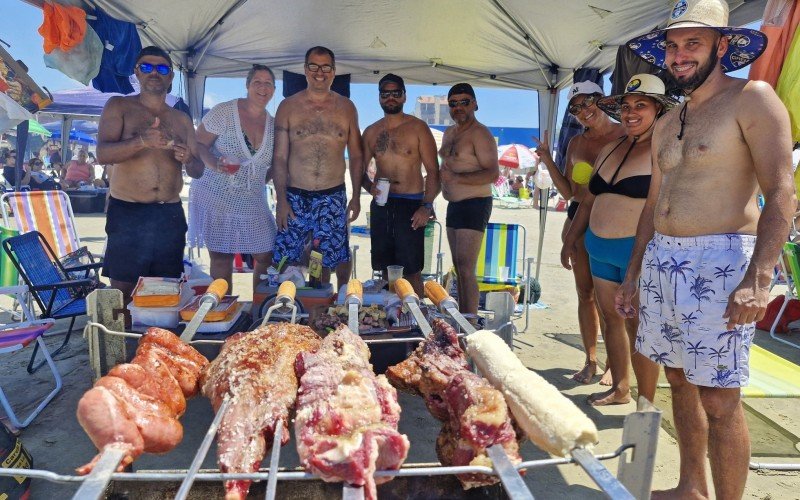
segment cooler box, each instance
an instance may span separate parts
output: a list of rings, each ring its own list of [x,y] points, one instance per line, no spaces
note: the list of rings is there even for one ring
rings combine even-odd
[[[304,309],[308,311],[316,307],[329,305],[333,304],[335,299],[334,289],[333,284],[329,283],[318,289],[304,288],[298,288],[296,292],[296,300],[301,303]],[[253,296],[253,315],[257,311],[266,298],[277,293],[279,287],[269,286],[265,280],[257,286]]]

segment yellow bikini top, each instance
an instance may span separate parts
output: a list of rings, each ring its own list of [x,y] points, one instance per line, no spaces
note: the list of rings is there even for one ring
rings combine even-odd
[[[578,162],[573,165],[572,175],[572,179],[575,183],[580,185],[584,185],[588,184],[591,176],[593,172],[593,167],[589,163],[581,161],[583,162]]]

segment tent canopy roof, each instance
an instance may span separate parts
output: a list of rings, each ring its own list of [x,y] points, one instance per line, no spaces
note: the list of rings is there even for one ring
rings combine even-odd
[[[275,70],[302,72],[303,55],[311,45],[324,45],[336,53],[337,74],[351,73],[354,83],[377,82],[387,71],[402,75],[408,84],[434,84],[446,86],[465,80],[479,86],[544,89],[553,84],[558,88],[570,85],[574,68],[596,67],[604,71],[613,66],[618,45],[665,22],[673,2],[662,0],[563,0],[556,2],[537,0],[399,0],[340,1],[296,0],[289,2],[266,0],[95,0],[92,2],[114,17],[138,24],[145,45],[151,43],[167,49],[184,70],[203,76],[244,76],[253,63],[267,64]],[[766,0],[728,0],[731,7],[731,24],[742,25],[761,18]],[[36,4],[40,0],[23,0]]]

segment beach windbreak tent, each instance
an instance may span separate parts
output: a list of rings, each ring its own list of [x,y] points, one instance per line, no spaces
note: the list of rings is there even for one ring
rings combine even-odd
[[[352,83],[375,83],[389,71],[403,76],[408,84],[441,85],[444,93],[451,84],[466,81],[477,87],[504,87],[539,91],[540,130],[555,128],[558,90],[571,84],[574,69],[591,66],[603,72],[612,68],[619,45],[666,22],[673,2],[662,0],[564,0],[557,2],[538,0],[295,0],[290,2],[271,0],[94,0],[85,3],[89,12],[94,5],[115,18],[137,24],[143,45],[154,44],[168,50],[183,74],[187,100],[195,121],[201,117],[205,77],[243,77],[254,63],[269,65],[277,74],[283,70],[302,73],[304,52],[313,45],[329,46],[336,54],[337,74],[350,74]],[[741,25],[761,18],[767,0],[729,0],[732,24]],[[44,0],[21,0],[40,7]]]

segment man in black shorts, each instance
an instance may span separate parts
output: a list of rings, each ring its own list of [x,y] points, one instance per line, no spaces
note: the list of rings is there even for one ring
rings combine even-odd
[[[468,83],[460,83],[453,86],[448,93],[448,102],[451,117],[456,123],[445,131],[440,155],[443,160],[440,173],[443,197],[449,201],[446,221],[448,240],[458,278],[459,307],[461,312],[477,314],[479,294],[475,270],[484,232],[490,217],[492,208],[491,186],[499,176],[499,167],[496,141],[488,128],[477,121],[475,116],[478,106],[473,88]]]
[[[179,277],[183,270],[182,258],[185,244],[186,222],[180,199],[183,168],[192,178],[199,178],[203,172],[203,164],[197,157],[194,127],[188,115],[165,105],[165,96],[174,76],[169,55],[157,46],[143,48],[136,60],[135,73],[141,85],[141,94],[110,98],[101,114],[98,137],[97,158],[101,164],[115,164],[111,181],[106,226],[108,238],[102,275],[109,277],[112,287],[122,290],[126,304],[139,277]]]
[[[364,154],[364,173],[363,185],[377,200],[380,196],[376,181],[381,178],[389,180],[389,190],[387,202],[382,206],[373,200],[370,207],[370,229],[372,252],[372,268],[383,272],[385,279],[388,265],[403,265],[404,276],[412,285],[418,295],[423,296],[421,272],[424,265],[424,228],[432,215],[433,201],[440,190],[436,146],[432,133],[424,121],[403,112],[403,105],[406,101],[405,86],[402,78],[393,74],[386,74],[379,82],[379,102],[384,112],[384,117],[368,127],[364,132],[362,139]],[[376,163],[375,179],[368,179],[366,167],[374,156]],[[426,176],[423,180],[421,166],[425,168]]]

